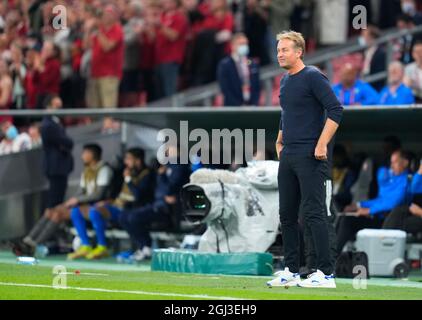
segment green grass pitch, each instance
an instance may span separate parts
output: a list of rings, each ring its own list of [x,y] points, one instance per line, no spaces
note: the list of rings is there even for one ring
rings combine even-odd
[[[145,264],[138,266],[117,264],[111,259],[99,262],[88,262],[84,261],[68,262],[62,257],[49,258],[34,266],[26,265],[18,265],[12,255],[8,253],[0,253],[0,299],[107,299],[213,299],[268,299],[285,300],[338,299],[342,300],[403,299],[422,299],[422,277],[412,277],[407,280],[379,279],[369,279],[366,289],[353,289],[352,279],[337,279],[337,289],[331,289],[279,288],[267,288],[266,282],[270,277],[182,274],[155,272],[149,271],[149,266]],[[54,276],[53,267],[57,265],[62,265],[66,267],[66,289],[57,289],[53,287]],[[79,274],[75,273],[78,269]]]

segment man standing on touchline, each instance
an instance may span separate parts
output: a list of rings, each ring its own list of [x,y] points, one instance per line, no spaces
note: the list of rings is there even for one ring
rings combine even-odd
[[[279,65],[287,71],[280,84],[280,104],[282,108],[282,113],[276,147],[279,160],[278,182],[279,188],[279,207],[285,262],[286,268],[276,274],[276,278],[266,283],[270,286],[290,286],[336,288],[333,274],[334,266],[330,258],[329,239],[326,218],[330,213],[329,209],[331,192],[328,144],[332,139],[339,125],[342,115],[343,108],[332,90],[328,79],[315,67],[305,66],[303,59],[305,48],[305,42],[303,36],[299,33],[291,31],[286,31],[277,35],[278,44],[277,48]],[[299,269],[299,232],[298,219],[299,209],[303,215],[304,222],[310,229],[317,260],[317,271],[313,273],[305,280],[301,281],[298,273]]]

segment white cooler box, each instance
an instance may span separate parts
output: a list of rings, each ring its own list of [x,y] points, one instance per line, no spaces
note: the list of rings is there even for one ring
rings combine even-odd
[[[405,262],[406,232],[399,230],[377,229],[364,229],[357,232],[356,242],[355,244],[357,251],[362,251],[366,253],[368,257],[369,273],[372,276],[394,276],[400,278],[407,277],[409,269]]]

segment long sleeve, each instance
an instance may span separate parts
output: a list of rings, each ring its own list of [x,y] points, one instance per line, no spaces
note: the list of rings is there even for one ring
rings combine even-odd
[[[313,94],[316,98],[322,105],[327,112],[327,117],[339,124],[341,121],[343,112],[343,108],[341,104],[337,98],[326,76],[318,71],[311,73],[311,88]]]
[[[217,70],[217,80],[219,84],[220,88],[221,91],[224,97],[224,104],[228,106],[228,105],[233,106],[239,106],[242,104],[238,97],[235,94],[234,90],[232,90],[233,83],[232,85],[230,82],[233,77],[229,74],[228,66],[229,67],[227,62],[226,64],[224,59],[219,64]]]
[[[395,207],[400,205],[404,203],[406,199],[406,193],[408,189],[407,176],[403,176],[390,183],[392,183],[394,187],[386,190],[375,199],[361,202],[360,205],[365,208],[370,208],[370,215],[377,215],[383,212],[390,211]]]
[[[135,203],[141,202],[142,198],[150,194],[150,190],[152,186],[153,182],[153,179],[154,175],[148,169],[148,172],[136,183],[134,183],[132,179],[129,183],[127,183],[129,189],[135,198]]]
[[[51,125],[50,124],[42,126],[41,130],[42,140],[44,144],[48,144],[58,148],[63,148],[69,151],[73,148],[73,142],[65,133],[63,129],[62,131],[58,125]]]
[[[422,175],[417,173],[413,176],[413,177],[411,185],[411,192],[413,195],[416,194],[422,194]]]

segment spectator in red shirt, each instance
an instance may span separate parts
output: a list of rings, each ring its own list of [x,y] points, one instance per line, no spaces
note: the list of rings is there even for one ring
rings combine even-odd
[[[199,7],[200,11],[205,15],[205,19],[202,23],[202,29],[207,30],[214,30],[218,32],[215,37],[216,43],[225,43],[225,52],[230,55],[230,42],[234,25],[233,15],[228,6],[226,0],[212,0],[203,2]]]
[[[12,80],[9,74],[8,66],[5,60],[0,58],[0,110],[9,109],[10,109],[12,102]],[[8,116],[0,116],[0,123],[5,121],[9,121],[12,122],[12,117]]]
[[[188,22],[186,17],[180,9],[179,0],[162,0],[162,4],[163,12],[160,20],[156,28],[156,74],[158,82],[159,97],[166,97],[175,94],[177,90],[177,83],[180,66],[183,62],[186,46],[186,38],[188,27]]]
[[[201,85],[209,83],[216,79],[216,71],[218,62],[225,56],[230,54],[230,42],[234,25],[234,21],[233,16],[227,5],[226,0],[206,0],[199,5],[199,11],[204,17],[203,21],[200,23],[200,27],[196,26],[194,30],[196,34],[192,56],[193,85]]]
[[[160,19],[161,9],[158,3],[149,3],[145,9],[144,14],[145,25],[141,37],[140,63],[141,83],[142,90],[146,92],[146,99],[148,103],[157,99],[157,91],[154,71],[156,58],[155,53],[156,24],[159,23]]]
[[[86,98],[88,107],[93,108],[116,108],[118,103],[119,84],[122,77],[123,67],[124,45],[123,29],[119,19],[119,13],[116,7],[110,4],[105,7],[101,17],[97,30],[92,30],[94,33],[90,39],[90,45],[92,50],[91,73],[88,82],[87,94]]]
[[[30,109],[35,109],[37,104],[38,87],[36,81],[34,80],[35,74],[35,68],[34,70],[36,57],[38,55],[37,51],[33,49],[28,49],[25,54],[25,63],[27,70],[26,75],[24,81],[24,85],[26,97],[25,102],[26,100],[26,107]]]
[[[44,106],[44,101],[47,96],[51,94],[58,95],[60,91],[60,82],[61,78],[60,73],[60,69],[61,65],[60,60],[60,49],[56,46],[50,41],[45,41],[42,48],[41,54],[35,58],[34,65],[35,72],[33,80],[37,85],[38,90],[37,99],[37,108],[41,110]]]

